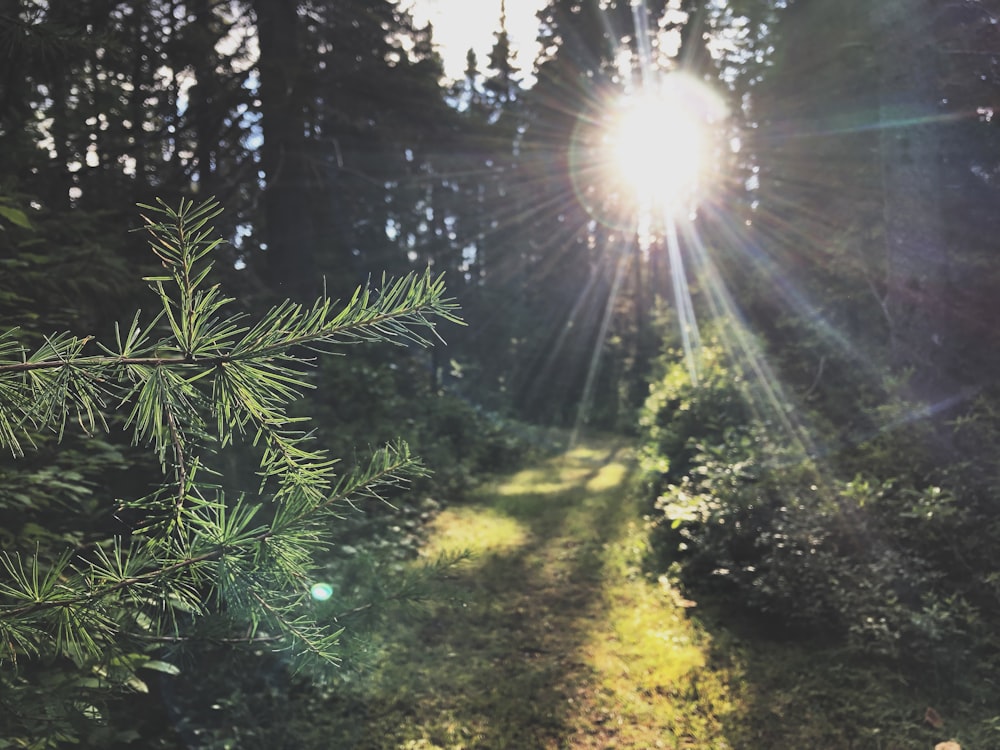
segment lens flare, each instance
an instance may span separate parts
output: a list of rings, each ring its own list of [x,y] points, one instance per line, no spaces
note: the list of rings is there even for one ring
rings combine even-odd
[[[706,85],[684,73],[650,73],[644,83],[627,88],[624,93],[595,99],[588,114],[579,118],[571,140],[569,158],[570,175],[576,198],[594,219],[606,226],[625,231],[637,231],[644,246],[668,233],[664,215],[680,220],[690,215],[712,188],[717,175],[727,109],[722,99]]]
[[[314,600],[321,602],[329,600],[333,594],[333,590],[332,586],[326,583],[314,583],[310,589],[310,594]]]
[[[627,92],[612,108],[604,130],[603,147],[604,176],[612,190],[625,199],[639,216],[639,223],[666,212],[674,216],[685,215],[694,208],[711,181],[715,152],[721,131],[719,124],[726,114],[726,108],[722,100],[705,85],[685,74],[672,73],[658,76],[637,90]]]

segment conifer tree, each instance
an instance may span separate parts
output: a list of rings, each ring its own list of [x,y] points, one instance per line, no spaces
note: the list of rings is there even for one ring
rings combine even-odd
[[[221,244],[208,224],[222,212],[214,200],[198,205],[184,199],[175,210],[164,203],[142,206],[151,248],[163,265],[162,274],[146,279],[159,302],[156,316],[140,313],[116,328],[114,343],[57,332],[30,349],[17,329],[0,332],[0,446],[20,457],[31,450],[34,435],[52,431],[61,438],[122,425],[136,444],[150,448],[163,472],[157,487],[145,497],[116,501],[116,516],[128,520],[128,532],[80,539],[61,548],[49,539],[32,549],[5,549],[0,555],[0,707],[15,735],[73,738],[72,724],[97,715],[93,695],[110,689],[141,688],[140,667],[170,672],[175,667],[157,658],[156,649],[200,636],[285,652],[293,669],[337,664],[339,629],[310,616],[312,554],[323,546],[323,530],[350,501],[373,496],[424,471],[404,443],[388,444],[357,469],[339,474],[335,459],[313,444],[304,419],[289,410],[310,383],[307,369],[316,354],[330,353],[343,345],[376,341],[428,343],[437,321],[456,321],[454,303],[444,297],[442,280],[417,274],[358,290],[342,308],[324,296],[309,306],[287,300],[254,321],[232,311],[232,300],[210,282],[211,254]],[[219,453],[243,442],[257,457],[258,490],[232,497],[225,494],[217,473]],[[74,679],[51,680],[75,664]]]

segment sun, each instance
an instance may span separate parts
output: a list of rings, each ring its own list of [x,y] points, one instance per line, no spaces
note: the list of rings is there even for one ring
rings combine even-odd
[[[694,116],[671,98],[647,94],[626,103],[609,136],[613,162],[621,180],[632,189],[641,202],[664,203],[681,199],[693,191],[699,181],[703,160],[703,132],[700,124]]]
[[[625,95],[615,109],[605,132],[606,163],[610,177],[619,192],[628,193],[639,210],[674,213],[690,211],[709,176],[713,134],[721,108],[717,97],[695,80],[680,74],[672,74],[662,78],[659,85]]]
[[[688,74],[676,72],[651,72],[644,81],[616,94],[595,96],[590,112],[579,117],[569,147],[569,175],[576,199],[597,222],[621,231],[637,231],[644,244],[662,237],[672,225],[679,224],[712,198],[723,174],[727,109],[723,99],[705,84]]]

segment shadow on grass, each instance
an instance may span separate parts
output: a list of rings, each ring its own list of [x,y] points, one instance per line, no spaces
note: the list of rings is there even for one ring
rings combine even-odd
[[[904,750],[937,747],[939,743],[957,740],[960,748],[996,747],[1000,732],[981,719],[995,715],[995,689],[977,690],[970,684],[949,692],[932,674],[905,670],[890,660],[865,656],[820,636],[793,632],[777,623],[738,609],[714,592],[704,594],[697,619],[711,638],[710,660],[714,667],[739,675],[742,710],[724,720],[727,736],[735,750],[778,747],[830,750]],[[940,725],[926,719],[929,713],[941,719]]]
[[[986,739],[987,728],[966,732],[952,709],[957,699],[935,695],[931,678],[912,680],[872,662],[848,658],[836,645],[797,640],[706,593],[695,608],[667,581],[652,581],[641,574],[645,538],[626,453],[612,444],[576,450],[517,474],[444,511],[435,519],[425,551],[429,557],[469,549],[475,556],[453,568],[427,618],[399,623],[382,633],[377,669],[319,699],[315,693],[286,699],[285,724],[295,731],[267,733],[267,742],[232,745],[249,748],[328,748],[338,750],[531,750],[629,748],[685,748],[689,750],[761,750],[765,748],[811,748],[833,750],[928,748],[952,736],[969,748],[1000,746]],[[948,723],[939,730],[922,721],[927,706],[942,710]]]
[[[725,643],[714,652],[710,635],[689,616],[688,604],[667,581],[653,581],[642,574],[642,561],[647,549],[638,496],[632,483],[630,454],[612,443],[576,449],[483,489],[464,504],[444,509],[433,522],[425,550],[428,559],[469,549],[474,555],[451,568],[425,618],[396,623],[378,634],[376,667],[361,679],[350,679],[324,695],[313,689],[301,694],[278,696],[288,714],[280,718],[285,729],[243,731],[240,748],[329,748],[339,750],[532,750],[630,748],[725,750],[762,747],[730,741],[741,728],[743,686],[733,679],[742,669]],[[263,707],[264,714],[280,714],[282,709]]]
[[[611,445],[572,451],[483,492],[468,505],[443,512],[429,543],[430,553],[444,553],[465,547],[476,556],[453,571],[446,590],[452,605],[438,607],[431,617],[414,627],[400,627],[388,635],[383,663],[368,688],[333,706],[329,748],[559,748],[572,733],[578,682],[587,680],[590,668],[581,655],[593,621],[603,616],[601,583],[605,546],[622,532],[630,507],[621,500],[628,471],[626,456]]]

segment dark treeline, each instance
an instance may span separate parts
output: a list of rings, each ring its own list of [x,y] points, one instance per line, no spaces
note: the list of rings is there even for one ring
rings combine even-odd
[[[135,204],[215,197],[226,210],[214,223],[224,239],[212,276],[252,315],[283,299],[347,298],[366,280],[431,269],[461,306],[465,326],[441,326],[447,347],[357,349],[306,376],[322,387],[300,405],[334,455],[349,457],[401,434],[437,473],[417,486],[426,494],[459,494],[480,472],[508,467],[522,453],[514,423],[598,427],[642,436],[662,567],[679,558],[691,585],[713,586],[796,632],[818,632],[862,654],[933,669],[942,691],[997,661],[987,625],[997,617],[997,369],[1000,272],[995,255],[1000,150],[994,108],[1000,85],[999,5],[991,0],[946,3],[795,0],[551,1],[539,14],[540,56],[530,71],[517,69],[502,16],[487,60],[469,53],[464,79],[445,82],[433,35],[390,0],[283,2],[276,0],[0,0],[0,330],[17,327],[33,347],[56,330],[114,340],[114,324],[153,304],[141,277],[160,272],[141,235]],[[621,92],[641,84],[643,66],[682,71],[714,89],[729,113],[717,119],[714,173],[696,211],[678,223],[703,346],[686,364],[680,353],[677,275],[664,236],[638,237],[635,210],[604,188],[591,149]],[[0,458],[0,532],[4,551],[50,559],[133,531],[114,500],[146,494],[162,475],[107,404],[109,431],[93,439],[69,428],[61,441],[40,432],[26,458]],[[110,676],[66,651],[5,671],[0,685],[19,739],[35,732],[53,745],[79,737],[115,748],[143,740],[88,692]],[[219,481],[246,490],[246,455],[238,451]],[[278,677],[260,672],[256,687],[276,700]],[[984,702],[979,679],[968,679],[962,699]],[[48,725],[33,728],[32,701],[44,702]],[[170,719],[193,732],[209,718]]]
[[[306,298],[323,290],[340,297],[372,275],[428,267],[445,275],[450,291],[463,303],[469,330],[448,332],[450,349],[435,351],[428,366],[432,385],[455,371],[482,402],[564,424],[575,418],[616,262],[603,248],[627,245],[625,235],[596,224],[577,200],[569,169],[570,147],[578,120],[598,113],[622,82],[615,71],[602,17],[554,5],[542,30],[551,52],[539,64],[537,86],[523,90],[524,73],[513,66],[506,30],[500,29],[488,60],[470,58],[466,78],[443,88],[441,64],[432,47],[432,29],[419,29],[394,4],[188,3],[10,3],[3,9],[4,84],[0,115],[6,201],[29,213],[34,234],[9,233],[4,242],[44,247],[62,231],[72,241],[60,243],[63,263],[90,241],[88,260],[122,271],[143,261],[126,234],[105,229],[134,225],[133,203],[187,196],[216,197],[226,209],[221,229],[229,241],[230,280],[245,292]],[[634,374],[614,364],[600,382],[597,419],[614,425],[616,409],[635,405],[636,388],[616,407],[617,382]],[[635,341],[611,336],[621,349],[609,361],[635,360]],[[129,289],[127,272],[100,297],[108,304]],[[625,6],[611,19],[624,39],[632,20]],[[74,281],[115,278],[105,273],[72,274]]]

